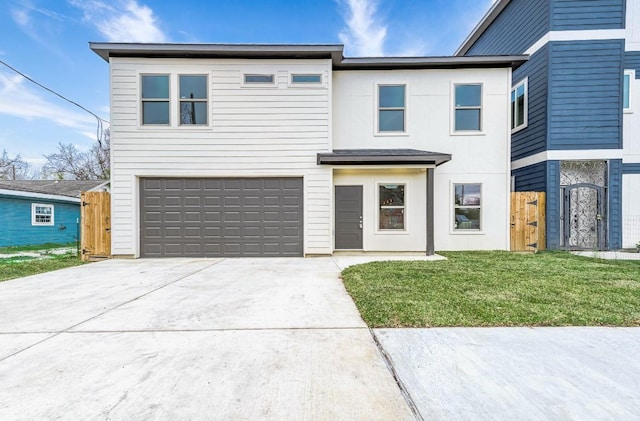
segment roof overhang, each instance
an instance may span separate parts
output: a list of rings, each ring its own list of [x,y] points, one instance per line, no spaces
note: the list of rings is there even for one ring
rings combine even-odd
[[[48,194],[39,193],[5,189],[0,189],[0,196],[9,196],[27,199],[40,200],[48,200],[62,202],[76,203],[80,203],[80,198],[76,198],[67,196]]]
[[[434,166],[438,166],[451,160],[451,155],[443,153],[433,152],[411,149],[344,149],[340,150],[335,150],[331,153],[318,153],[317,158],[317,165],[324,165],[357,166],[364,165],[401,166],[409,165]]]
[[[182,44],[160,43],[103,43],[89,42],[90,48],[108,63],[110,57],[139,57],[162,58],[248,58],[275,59],[292,58],[341,60],[343,53],[343,45],[339,44]]]
[[[403,69],[436,69],[510,67],[514,70],[528,60],[527,56],[516,55],[504,56],[448,57],[385,57],[363,58],[347,58],[343,56],[344,46],[340,44],[176,44],[142,43],[100,43],[90,42],[90,48],[108,63],[110,57],[174,58],[237,58],[260,59],[330,59],[334,70],[380,70]]]
[[[464,56],[480,37],[484,32],[493,22],[507,6],[511,0],[496,0],[489,10],[459,47],[454,54],[456,56]]]

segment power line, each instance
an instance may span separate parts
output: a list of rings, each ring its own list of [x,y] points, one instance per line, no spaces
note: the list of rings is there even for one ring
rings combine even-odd
[[[57,96],[65,101],[70,103],[75,106],[92,115],[97,121],[98,125],[96,134],[97,140],[101,145],[101,141],[103,129],[103,122],[110,124],[108,120],[103,119],[96,114],[74,101],[53,90],[33,79],[25,74],[21,72],[4,61],[0,60],[0,63],[27,80],[33,83],[43,89]]]

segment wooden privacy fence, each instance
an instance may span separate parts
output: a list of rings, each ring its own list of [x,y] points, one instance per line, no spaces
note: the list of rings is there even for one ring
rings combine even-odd
[[[86,261],[91,260],[108,258],[111,254],[110,192],[83,192],[81,195],[81,258]]]
[[[544,250],[546,241],[545,220],[545,192],[511,192],[511,220],[510,233],[511,251],[533,251]]]

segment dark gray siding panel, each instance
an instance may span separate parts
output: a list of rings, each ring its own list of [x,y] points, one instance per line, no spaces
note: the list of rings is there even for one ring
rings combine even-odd
[[[547,249],[560,249],[560,214],[561,210],[560,205],[560,161],[547,161],[546,170],[547,170],[546,209],[546,223]]]
[[[550,74],[549,91],[550,95],[549,106],[548,149],[596,149],[621,148],[622,106],[622,60],[624,48],[624,40],[604,40],[602,41],[586,41],[554,42],[550,43],[550,65],[553,70]]]
[[[640,79],[640,52],[636,51],[630,52],[625,52],[624,61],[624,69],[635,70],[636,72],[636,79]]]
[[[551,0],[551,30],[557,31],[570,30],[618,29],[625,28],[625,4],[626,0]]]
[[[546,46],[531,56],[530,60],[514,72],[513,77],[513,84],[518,83],[526,77],[528,77],[528,126],[512,135],[512,150],[511,152],[512,160],[516,160],[546,150],[547,124],[548,60],[548,46]]]
[[[640,174],[640,163],[626,163],[622,165],[622,173],[625,174]]]
[[[142,257],[229,257],[252,256],[303,256],[303,182],[301,178],[145,178],[140,181],[141,251]]]
[[[608,191],[609,201],[608,218],[609,224],[609,234],[608,249],[618,249],[622,247],[622,172],[623,167],[622,160],[610,160],[609,163]]]
[[[512,176],[515,176],[515,191],[527,191],[546,192],[546,162],[541,162],[536,164],[521,168],[512,171]]]
[[[510,4],[506,7],[469,50],[465,55],[513,54],[522,53],[549,31],[549,6],[547,0],[512,0]]]

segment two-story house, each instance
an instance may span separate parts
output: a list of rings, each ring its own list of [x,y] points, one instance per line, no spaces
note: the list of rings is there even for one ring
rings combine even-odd
[[[640,240],[640,95],[640,86],[636,81],[640,76],[640,0],[498,0],[456,52],[459,57],[490,54],[528,54],[531,59],[513,73],[512,100],[512,141],[511,154],[513,183],[515,191],[545,191],[547,196],[547,248],[612,249],[634,247]]]
[[[343,58],[343,45],[260,45],[91,43],[91,49],[109,63],[111,101],[112,251],[115,256],[293,256],[328,255],[341,250],[372,252],[419,252],[431,254],[436,250],[509,249],[510,134],[509,111],[512,70],[526,62],[526,56],[504,56],[417,58]]]

